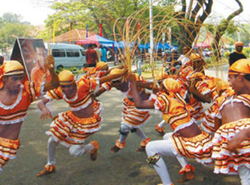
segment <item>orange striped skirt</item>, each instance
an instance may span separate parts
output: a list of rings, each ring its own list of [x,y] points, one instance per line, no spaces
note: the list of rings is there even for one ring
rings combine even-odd
[[[175,148],[179,154],[185,157],[193,158],[197,160],[199,162],[203,164],[210,164],[212,161],[211,154],[212,156],[212,150],[213,146],[211,140],[212,142],[212,136],[207,133],[203,131],[202,133],[196,136],[191,138],[187,138],[174,134],[172,136],[172,140],[174,144]]]
[[[228,123],[223,125],[216,131],[212,142],[213,142],[214,146],[213,150],[212,157],[215,160],[214,173],[233,174],[237,174],[237,173],[239,166],[243,165],[247,167],[248,168],[250,168],[250,138],[242,142],[241,146],[239,149],[237,154],[233,153],[230,152],[227,148],[228,143],[230,139],[234,137],[237,133],[244,129],[250,128],[250,118],[246,118],[237,121]]]
[[[141,110],[137,109],[135,106],[134,102],[132,102],[126,97],[125,99],[124,97],[123,106],[122,123],[131,126],[131,125],[137,127],[135,126],[139,126],[147,122],[151,117],[149,111]]]
[[[16,157],[17,150],[19,149],[20,143],[19,139],[15,140],[5,139],[7,138],[1,138],[0,136],[0,172],[2,171],[2,167],[11,159],[15,159]]]
[[[46,132],[47,135],[52,136],[54,140],[59,142],[63,145],[69,147],[70,145],[79,144],[83,144],[86,138],[87,138],[94,133],[100,130],[101,128],[102,117],[97,114],[94,114],[94,116],[87,118],[79,118],[73,115],[72,111],[66,111],[68,112],[59,113],[57,118],[52,122],[50,126],[50,130]]]
[[[204,118],[204,109],[202,103],[197,100],[193,98],[191,99],[189,104],[190,104],[192,108],[193,106],[193,110],[190,111],[192,117],[197,121],[198,121]]]
[[[102,115],[103,107],[102,102],[98,101],[100,100],[97,100],[93,101],[93,104],[94,112],[99,115]]]
[[[218,111],[218,107],[216,105],[212,105],[209,109],[206,110],[204,115],[205,115],[202,124],[201,122],[201,126],[204,131],[209,133],[212,134],[215,132],[215,124],[214,122],[215,116]]]

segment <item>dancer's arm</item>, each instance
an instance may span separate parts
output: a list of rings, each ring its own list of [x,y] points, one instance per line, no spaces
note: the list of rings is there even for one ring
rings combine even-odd
[[[99,96],[105,92],[106,92],[106,89],[103,87],[99,88],[98,90],[94,91],[93,95],[95,96],[93,97],[98,97]]]
[[[250,128],[246,129],[245,129],[241,131],[234,136],[230,142],[229,140],[228,149],[233,152],[237,152],[236,149],[240,147],[241,144],[245,139],[250,138]]]
[[[215,124],[214,128],[215,126],[215,131],[218,130],[221,125],[222,125],[221,120],[222,119],[216,118],[214,120]]]
[[[49,116],[52,120],[52,115],[50,110],[48,109],[46,105],[49,101],[49,99],[43,97],[41,100],[40,99],[37,105],[40,110],[41,112],[42,110],[42,114],[40,116],[41,119],[43,120],[48,118]]]
[[[187,88],[189,92],[189,93],[193,94],[193,95],[197,100],[202,102],[205,103],[210,103],[211,101],[211,93],[208,93],[204,95],[199,92],[195,87],[195,83],[197,82],[193,81],[192,81],[190,86],[188,87],[187,85]]]
[[[118,74],[109,75],[101,77],[100,80],[100,84],[110,81],[112,81],[112,80],[120,77],[124,75],[127,75],[125,74],[129,71],[126,69],[124,69],[122,73]]]
[[[131,82],[132,86],[132,90],[133,98],[136,108],[141,109],[154,109],[154,101],[150,100],[142,100],[142,98],[141,98],[137,88],[136,85],[136,79],[134,74],[130,73],[129,72],[128,79]]]

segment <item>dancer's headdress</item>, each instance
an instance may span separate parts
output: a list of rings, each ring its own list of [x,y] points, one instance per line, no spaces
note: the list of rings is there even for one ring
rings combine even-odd
[[[241,73],[246,74],[250,74],[250,60],[246,59],[242,59],[238,60],[230,66],[228,74],[236,74]]]
[[[238,46],[244,46],[244,43],[242,42],[236,42],[235,44],[236,48]]]
[[[110,71],[110,75],[116,75],[124,73],[123,72],[123,70],[121,69],[115,68]],[[118,81],[121,81],[121,83],[125,81],[125,77],[123,76],[121,76],[117,78],[112,80],[112,82],[120,80]]]
[[[3,86],[3,80],[2,80],[4,76],[9,76],[14,75],[25,74],[24,68],[22,64],[19,62],[15,60],[11,60],[9,61],[5,61],[1,67],[0,68],[0,90]]]
[[[75,82],[74,75],[71,71],[67,70],[64,70],[60,72],[58,76],[60,84],[61,85],[69,85]]]

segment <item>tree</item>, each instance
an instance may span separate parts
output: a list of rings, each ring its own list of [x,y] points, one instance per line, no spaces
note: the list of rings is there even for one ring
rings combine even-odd
[[[56,36],[57,35],[68,31],[70,21],[74,23],[73,24],[74,28],[85,28],[88,23],[89,29],[97,33],[99,32],[99,25],[102,24],[102,32],[104,37],[107,38],[113,39],[113,27],[115,22],[119,19],[123,23],[120,23],[124,25],[126,17],[129,17],[132,13],[141,9],[149,5],[147,0],[73,0],[68,2],[62,2],[54,1],[51,7],[53,9],[57,12],[46,20],[46,26],[50,31],[52,33],[53,26],[53,22],[57,22]],[[160,2],[165,5],[168,1],[167,0]]]
[[[46,26],[50,36],[52,38],[53,23],[56,22],[56,35],[60,34],[69,30],[69,24],[73,25],[74,28],[85,28],[88,23],[89,29],[97,33],[98,33],[100,24],[102,24],[102,32],[104,37],[111,39],[113,39],[113,34],[118,30],[114,29],[114,23],[124,27],[126,18],[131,17],[133,20],[130,26],[135,26],[137,20],[148,22],[149,17],[148,12],[148,0],[84,0],[58,1],[54,0],[51,7],[52,9],[57,10],[55,14],[49,17],[46,21]],[[211,13],[213,4],[213,0],[181,0],[177,1],[169,0],[162,0],[164,1],[154,2],[153,7],[154,15],[156,15],[154,19],[154,24],[163,24],[161,27],[156,25],[154,32],[159,38],[161,30],[166,28],[165,23],[172,28],[172,37],[177,40],[179,48],[181,49],[185,46],[190,46],[195,45],[199,37],[200,30]],[[224,25],[232,25],[232,16],[230,16],[223,22],[223,26],[218,27],[218,34],[220,31],[220,37],[224,34],[222,30],[225,29],[224,31],[229,29],[229,27]],[[139,17],[138,12],[140,12],[144,9],[145,11]],[[144,29],[148,29],[147,32],[149,32],[149,25],[145,25]],[[131,35],[136,34],[136,30],[134,30]],[[144,32],[145,38],[148,33]],[[179,4],[174,3],[179,1]],[[179,6],[178,10],[175,9]],[[237,0],[235,1],[239,2],[241,1]],[[169,6],[169,9],[165,8]]]
[[[243,12],[243,7],[240,1],[241,0],[235,0],[239,7],[239,9],[238,9],[232,13],[225,19],[222,20],[220,24],[216,27],[216,31],[214,39],[212,46],[213,48],[213,52],[215,59],[215,61],[218,61],[220,50],[219,45],[221,38],[225,33],[228,28],[233,28],[232,21],[232,19],[238,15]]]
[[[189,46],[190,47],[195,42],[201,27],[202,26],[204,22],[210,14],[212,9],[213,1],[214,0],[199,0],[195,1],[191,0],[189,1],[189,5],[187,7],[187,1],[185,0],[181,0],[181,10],[177,11],[175,14],[179,28],[179,37],[178,39],[179,47],[182,48],[185,46]]]
[[[13,46],[15,41],[17,37],[30,37],[30,33],[32,26],[31,27],[30,23],[24,22],[21,21],[21,16],[16,14],[6,13],[0,18],[1,25],[0,23],[0,48],[2,52],[6,52]]]

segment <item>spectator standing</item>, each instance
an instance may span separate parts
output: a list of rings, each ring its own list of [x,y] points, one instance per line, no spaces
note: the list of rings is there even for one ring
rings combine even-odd
[[[190,52],[189,53],[190,48],[186,46],[184,46],[183,49],[183,55],[182,53],[178,59],[176,60],[179,61],[182,63],[182,67],[183,66],[190,60],[189,56]]]
[[[101,61],[106,62],[107,62],[107,52],[106,48],[105,48],[101,45],[100,44],[100,49],[102,54],[101,55]]]
[[[93,44],[89,44],[88,47],[88,48],[85,55],[86,57],[86,62],[88,63],[84,64],[83,68],[84,67],[96,67],[96,63],[100,60],[98,60],[98,56],[96,51],[93,47]]]
[[[236,42],[235,45],[235,51],[230,54],[229,57],[229,66],[230,66],[235,62],[240,59],[246,58],[246,57],[242,52],[244,45],[244,43],[242,42]]]
[[[97,53],[98,58],[98,62],[101,61],[102,53],[102,52],[97,46],[97,44],[93,44],[94,48]]]
[[[4,61],[4,57],[0,55],[0,67],[2,65]]]
[[[173,74],[174,74],[177,68],[178,70],[181,66],[181,62],[176,59],[180,58],[178,56],[177,50],[176,49],[172,49],[171,51],[171,55],[169,59],[168,58],[168,63],[172,64],[171,65],[171,68],[170,73]]]

